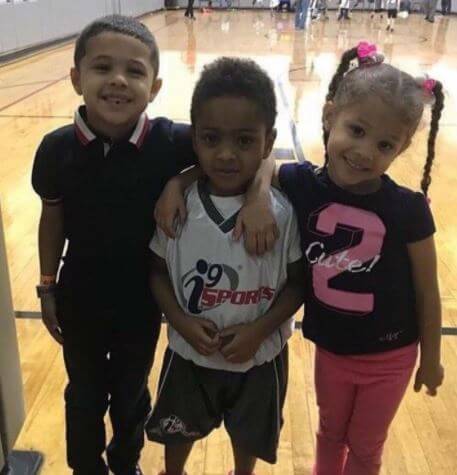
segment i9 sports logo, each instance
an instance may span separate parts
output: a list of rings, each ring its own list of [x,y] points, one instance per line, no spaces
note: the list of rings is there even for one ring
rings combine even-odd
[[[218,307],[226,302],[235,305],[244,305],[257,304],[262,300],[272,300],[275,290],[269,287],[262,287],[252,290],[244,290],[238,289],[239,285],[239,275],[235,269],[225,264],[211,264],[202,259],[198,259],[195,267],[185,274],[182,278],[182,282],[187,302],[187,308],[190,313],[195,314],[199,314],[206,309]]]

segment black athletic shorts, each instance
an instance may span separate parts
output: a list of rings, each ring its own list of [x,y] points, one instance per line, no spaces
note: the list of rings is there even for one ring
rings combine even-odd
[[[395,19],[397,18],[398,10],[396,9],[388,9],[387,12],[387,17],[390,18]]]
[[[287,387],[288,367],[287,345],[280,354],[273,360],[242,373],[204,368],[184,359],[168,348],[165,353],[163,365],[161,372],[156,404],[146,425],[146,433],[150,440],[168,445],[191,442],[205,437],[223,422],[233,444],[241,447],[249,454],[270,463],[275,463],[280,431],[283,423],[282,412]]]

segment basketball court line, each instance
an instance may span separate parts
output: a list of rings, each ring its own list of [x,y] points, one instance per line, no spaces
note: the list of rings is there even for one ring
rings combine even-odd
[[[289,126],[293,144],[293,148],[296,159],[301,163],[305,162],[305,157],[301,146],[299,141],[295,122],[293,119],[285,91],[283,83],[280,77],[277,77],[275,81],[279,92],[279,98],[283,106],[285,113],[287,116]]]
[[[69,74],[66,74],[66,75],[49,83],[42,87],[35,90],[30,93],[25,95],[6,105],[0,108],[0,113],[9,108],[27,99],[48,88],[69,77]]]
[[[10,89],[18,87],[25,87],[40,84],[46,84],[53,80],[54,79],[47,79],[49,80],[31,81],[33,82],[23,83],[16,83],[3,86],[0,86],[0,90]]]
[[[33,311],[15,311],[15,317],[18,319],[27,319],[36,320],[41,319],[41,312]],[[457,336],[457,327],[442,327],[442,336]],[[295,323],[295,330],[301,330],[301,321],[296,320]],[[162,317],[162,323],[166,323],[165,317]]]
[[[63,116],[55,115],[25,115],[17,114],[19,115],[11,114],[0,114],[0,118],[14,118],[35,119],[73,119],[73,116],[61,115]]]
[[[66,75],[53,81],[38,89],[31,92],[0,108],[0,113],[9,108],[19,103],[52,86],[65,79],[69,78],[69,74]],[[154,34],[168,27],[177,23],[179,18],[175,18],[167,24],[160,27],[154,30],[151,30]],[[64,41],[68,41],[68,37],[67,39]],[[151,14],[147,14],[146,16]],[[8,64],[4,65],[7,66]]]

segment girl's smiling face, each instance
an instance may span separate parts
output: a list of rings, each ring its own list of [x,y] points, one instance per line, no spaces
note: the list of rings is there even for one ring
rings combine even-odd
[[[374,191],[379,188],[381,181],[380,177],[385,173],[395,158],[405,150],[410,144],[411,127],[404,124],[398,116],[394,108],[386,104],[374,95],[360,102],[338,107],[331,102],[327,103],[324,108],[324,127],[328,134],[327,150],[328,156],[328,173],[333,182],[337,185],[355,192],[365,193]]]

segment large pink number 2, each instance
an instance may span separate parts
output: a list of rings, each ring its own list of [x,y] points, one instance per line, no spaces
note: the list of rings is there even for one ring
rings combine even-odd
[[[359,272],[361,264],[373,259],[375,263],[379,257],[386,231],[384,224],[378,216],[372,212],[340,204],[334,203],[318,211],[313,220],[316,224],[314,231],[329,236],[334,235],[338,229],[356,233],[363,232],[362,239],[357,245],[347,247],[344,252],[344,259],[350,264],[344,268],[339,265],[329,265],[324,262],[318,262],[313,264],[313,287],[316,297],[325,304],[344,312],[355,313],[363,315],[371,313],[374,307],[374,295],[370,293],[350,292],[331,288],[329,282],[332,278],[346,271]],[[327,259],[335,259],[335,255],[341,254],[342,248],[335,252],[331,253]]]

